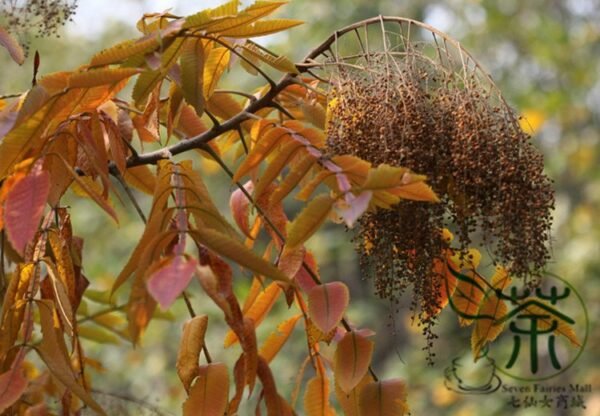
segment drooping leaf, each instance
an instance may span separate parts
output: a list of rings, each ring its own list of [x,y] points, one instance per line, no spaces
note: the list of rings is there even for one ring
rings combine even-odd
[[[25,54],[23,49],[16,39],[7,32],[4,28],[0,26],[0,45],[7,49],[11,57],[14,61],[20,65],[24,64],[25,58]]]
[[[149,292],[159,304],[163,310],[168,309],[179,295],[183,292],[190,282],[193,276],[197,263],[194,259],[181,256],[176,256],[152,274],[148,279],[147,284]]]
[[[270,311],[281,294],[282,290],[279,284],[275,282],[272,282],[260,293],[244,315],[247,318],[251,319],[254,325],[254,328],[257,328]],[[226,335],[224,342],[224,347],[226,348],[234,344],[239,339],[231,329]]]
[[[339,341],[335,352],[334,361],[334,367],[335,381],[344,392],[348,394],[358,385],[368,371],[372,355],[374,343],[358,333],[354,331],[349,331],[344,334],[343,338]]]
[[[298,70],[293,62],[284,56],[275,56],[265,53],[252,43],[247,43],[244,47],[245,51],[246,51],[258,59],[259,59],[268,65],[280,71],[287,73],[294,74],[298,74]]]
[[[4,221],[8,238],[15,250],[22,255],[27,245],[33,238],[38,228],[48,196],[50,187],[50,178],[48,172],[41,169],[34,168],[32,172],[15,184],[6,197],[4,212]]]
[[[293,247],[286,245],[284,247],[280,257],[278,265],[279,269],[283,271],[290,279],[294,278],[302,267],[304,259],[306,254],[306,250],[303,246]]]
[[[183,416],[195,416],[199,415],[208,416],[223,416],[227,407],[229,392],[229,377],[227,367],[222,363],[213,363],[200,366],[197,378],[191,387],[188,397],[183,405]]]
[[[467,274],[468,280],[460,279],[452,296],[452,302],[457,311],[460,326],[469,326],[473,321],[472,317],[475,316],[478,310],[485,293],[485,288],[484,283],[479,275],[475,273],[468,272]]]
[[[272,279],[287,282],[290,280],[281,271],[271,264],[258,256],[248,249],[240,242],[216,231],[208,229],[190,230],[190,235],[198,242],[204,245],[215,252],[234,261],[241,266],[248,268],[256,273]]]
[[[255,195],[260,196],[279,175],[287,165],[291,164],[296,156],[299,154],[299,150],[304,146],[302,144],[295,141],[291,141],[281,146],[281,148],[269,163],[267,167],[257,180],[255,188]]]
[[[342,318],[349,302],[349,291],[346,285],[341,282],[332,282],[324,284],[318,285],[312,288],[308,293],[308,310],[310,318],[323,333],[327,333],[336,327]]]
[[[297,163],[293,164],[288,173],[272,194],[270,198],[270,204],[279,204],[287,195],[293,191],[316,163],[316,158],[310,154],[306,154],[299,159]]]
[[[101,51],[92,57],[90,64],[92,66],[101,66],[120,62],[137,55],[142,56],[152,50],[159,47],[160,42],[157,36],[152,34],[136,40],[127,40]]]
[[[264,358],[267,363],[271,362],[285,344],[289,338],[297,322],[302,315],[298,314],[280,323],[277,327],[276,331],[270,334],[259,350],[259,355]]]
[[[93,410],[102,415],[107,415],[104,411],[79,382],[71,365],[70,360],[62,334],[58,329],[58,322],[54,306],[51,301],[43,300],[38,300],[37,303],[39,307],[40,316],[40,320],[43,336],[42,341],[36,348],[38,353],[54,377],[55,377],[68,389],[78,397]]]
[[[406,403],[407,396],[405,383],[399,379],[391,379],[383,381],[373,382],[366,385],[362,388],[359,400],[360,416],[402,416],[408,413],[408,407]]]
[[[28,381],[24,374],[23,367],[21,359],[17,359],[6,372],[0,374],[0,413],[2,413],[8,408],[18,401],[26,390],[28,385]]]
[[[323,194],[314,198],[297,216],[288,226],[287,233],[288,233],[287,244],[291,247],[299,246],[309,239],[319,228],[327,218],[333,206],[333,201],[328,194]]]
[[[193,379],[198,375],[199,369],[199,356],[204,344],[204,339],[208,323],[208,317],[205,315],[199,315],[184,323],[182,336],[178,352],[176,367],[178,375],[187,392],[189,392]]]
[[[147,165],[142,165],[138,166],[132,167],[126,169],[124,176],[124,180],[129,184],[139,190],[147,194],[152,195],[154,191],[156,184],[156,178],[155,176]]]
[[[205,101],[203,91],[204,53],[203,41],[200,39],[189,39],[185,42],[181,56],[181,75],[183,95],[188,103],[195,109],[198,116],[203,115]]]
[[[248,198],[241,189],[237,189],[231,193],[229,203],[230,209],[234,219],[239,229],[243,232],[246,237],[251,238],[249,223],[250,200]],[[253,193],[253,183],[249,181],[242,186],[249,193]]]
[[[279,127],[270,128],[265,126],[261,129],[254,127],[252,130],[253,136],[260,134],[260,136],[256,138],[256,143],[237,170],[233,178],[233,181],[238,181],[261,163],[270,153],[274,151],[277,145],[283,142],[289,133],[286,129]],[[255,126],[261,126],[261,123],[255,123]]]
[[[231,52],[226,47],[220,47],[216,48],[213,48],[208,55],[204,64],[203,79],[203,92],[205,100],[209,100],[213,93],[222,75],[226,69],[229,63]]]
[[[306,385],[306,389],[303,402],[305,411],[307,416],[334,416],[336,411],[331,407],[329,399],[330,393],[330,388],[329,379],[324,375],[318,375],[309,380]]]

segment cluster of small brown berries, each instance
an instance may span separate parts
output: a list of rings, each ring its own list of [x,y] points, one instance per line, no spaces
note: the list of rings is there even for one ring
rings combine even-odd
[[[456,234],[457,249],[464,254],[473,242],[484,244],[496,262],[507,265],[513,275],[530,279],[537,276],[548,260],[552,209],[554,202],[551,180],[543,173],[543,157],[530,142],[530,137],[521,130],[513,112],[489,86],[484,87],[475,73],[466,75],[450,71],[426,57],[394,57],[381,55],[369,57],[363,68],[339,66],[333,76],[327,131],[329,151],[333,154],[350,154],[358,156],[376,165],[382,163],[407,167],[418,173],[428,175],[428,181],[440,198],[441,204],[403,201],[390,210],[381,210],[369,213],[360,220],[356,240],[363,268],[369,275],[374,276],[376,292],[384,298],[395,300],[411,286],[413,293],[413,308],[428,335],[439,305],[440,279],[432,267],[436,259],[444,261],[444,250],[451,244],[442,238],[441,229],[448,228]]]
[[[30,32],[37,37],[43,37],[58,36],[59,29],[65,25],[68,21],[72,21],[72,18],[76,11],[78,0],[1,0],[0,5],[0,9],[2,13],[2,25],[12,32],[17,34],[24,35]]]

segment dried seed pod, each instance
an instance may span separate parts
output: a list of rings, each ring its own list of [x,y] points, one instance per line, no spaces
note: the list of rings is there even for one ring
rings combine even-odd
[[[475,243],[485,245],[495,261],[507,266],[510,272],[529,281],[535,280],[549,258],[549,241],[554,200],[551,181],[543,172],[543,158],[526,133],[521,130],[513,110],[508,106],[491,80],[458,44],[426,25],[396,18],[399,28],[396,32],[385,29],[384,51],[370,51],[362,46],[359,53],[339,54],[337,45],[333,40],[328,50],[335,55],[323,58],[323,70],[330,79],[329,100],[336,105],[330,105],[326,132],[330,154],[353,154],[375,164],[384,163],[404,166],[425,175],[441,200],[440,204],[403,201],[392,210],[371,212],[360,220],[356,241],[363,270],[373,277],[377,294],[393,301],[412,286],[414,311],[424,325],[428,345],[435,336],[429,331],[439,307],[440,280],[432,267],[436,258],[444,261],[444,251],[450,244],[441,237],[441,229],[450,227],[455,233],[459,252],[464,253]],[[366,33],[372,23],[384,25],[385,21],[371,20],[364,23]],[[432,42],[424,42],[418,33],[432,35]],[[342,45],[343,29],[335,38]],[[396,43],[391,42],[392,34],[396,35]],[[415,25],[422,30],[415,35]]]

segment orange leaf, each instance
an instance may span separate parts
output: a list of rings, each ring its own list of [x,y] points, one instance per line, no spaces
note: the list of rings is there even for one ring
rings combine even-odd
[[[345,416],[360,416],[359,397],[363,387],[373,381],[372,377],[367,373],[359,383],[353,388],[351,392],[347,394],[342,390],[337,382],[335,384],[335,394],[339,404],[343,411]]]
[[[508,313],[508,308],[503,300],[499,299],[494,291],[490,291],[483,301],[477,312],[478,315],[493,316],[494,319],[482,316],[476,319],[471,338],[471,347],[475,359],[480,358],[480,352],[487,344],[497,338],[504,328],[504,322],[500,321]]]
[[[259,326],[262,321],[272,308],[273,307],[281,292],[281,287],[275,281],[266,287],[265,290],[260,293],[250,307],[245,315],[245,317],[252,320],[255,328]],[[225,337],[224,346],[226,348],[234,344],[237,340],[237,336],[230,330]]]
[[[147,194],[152,195],[154,191],[156,184],[156,178],[155,176],[147,165],[138,166],[129,168],[125,171],[124,178],[130,185],[143,192]]]
[[[291,248],[287,245],[285,245],[280,257],[278,265],[279,269],[287,276],[291,279],[297,274],[302,267],[303,263],[306,253],[306,249],[302,246],[295,247]]]
[[[474,320],[470,318],[461,316],[461,314],[469,316],[474,316],[476,314],[484,295],[484,283],[479,275],[472,273],[468,273],[468,277],[474,280],[479,286],[479,287],[471,282],[464,280],[459,280],[458,284],[452,296],[452,301],[459,314],[459,324],[462,326],[470,325]]]
[[[349,302],[349,291],[346,285],[341,282],[332,282],[316,286],[309,291],[308,296],[308,308],[309,316],[315,324],[323,333],[327,333],[336,327],[342,318]]]
[[[257,166],[275,149],[277,145],[282,143],[289,134],[289,130],[279,127],[260,129],[263,124],[258,123],[253,126],[260,126],[256,129],[253,127],[253,132],[257,130],[261,135],[258,139],[255,146],[253,147],[240,166],[233,177],[233,181],[239,181],[240,178],[244,176]]]
[[[208,317],[205,315],[199,315],[184,323],[182,336],[178,353],[176,366],[178,375],[188,394],[193,380],[198,375],[199,369],[199,356],[204,344],[204,339],[208,323]]]
[[[335,381],[344,392],[348,394],[359,384],[367,372],[371,360],[374,343],[354,331],[350,331],[345,333],[343,337],[339,342],[336,349],[334,359],[334,367]]]
[[[221,363],[214,363],[200,366],[197,379],[190,389],[189,396],[183,405],[183,416],[195,416],[199,415],[208,416],[223,416],[227,408],[229,392],[229,376],[225,364]]]
[[[38,168],[34,168],[34,170],[15,184],[8,194],[6,200],[4,214],[4,220],[8,238],[12,245],[19,254],[23,255],[27,245],[34,237],[38,229],[50,189],[50,178],[48,172],[42,170]]]
[[[323,375],[318,375],[307,382],[304,398],[304,408],[307,416],[331,416],[335,415],[335,411],[330,405],[329,399],[330,391],[329,379]]]
[[[408,410],[406,402],[406,387],[404,382],[398,378],[388,380],[370,383],[363,387],[359,397],[360,416],[403,416]]]
[[[298,314],[284,321],[279,324],[276,331],[269,335],[266,341],[264,342],[259,351],[259,355],[263,357],[268,364],[277,354],[289,338],[298,320],[303,315]]]

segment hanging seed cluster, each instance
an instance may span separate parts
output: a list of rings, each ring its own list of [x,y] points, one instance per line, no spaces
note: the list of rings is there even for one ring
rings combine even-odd
[[[521,130],[512,110],[500,99],[495,89],[482,83],[475,72],[466,75],[451,71],[429,58],[421,57],[416,53],[411,56],[371,55],[361,68],[339,65],[333,75],[327,132],[330,153],[356,155],[376,165],[382,163],[403,166],[428,176],[428,182],[442,200],[440,204],[404,201],[392,209],[369,213],[360,220],[356,240],[363,270],[374,277],[376,291],[380,296],[394,301],[411,286],[413,291],[413,309],[422,323],[429,344],[435,336],[429,330],[439,306],[439,293],[443,282],[432,267],[436,259],[443,259],[443,252],[451,243],[442,237],[442,228],[450,228],[456,237],[452,244],[464,254],[474,241],[486,246],[495,261],[507,266],[512,274],[529,280],[537,276],[549,258],[548,244],[554,198],[550,179],[543,174],[543,157],[533,146],[528,135]]]
[[[73,18],[77,8],[77,0],[0,0],[0,9],[2,16],[2,25],[11,32],[23,35],[31,31],[37,37],[44,37],[57,36],[60,28]]]

